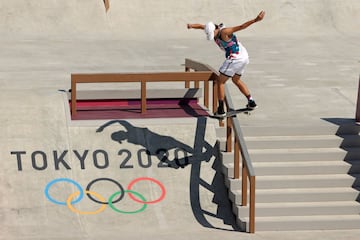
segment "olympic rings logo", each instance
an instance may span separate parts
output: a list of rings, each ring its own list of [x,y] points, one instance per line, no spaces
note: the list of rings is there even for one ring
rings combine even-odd
[[[118,182],[113,179],[109,178],[99,178],[95,179],[88,183],[85,191],[80,184],[73,180],[68,178],[58,178],[51,181],[46,185],[44,192],[47,199],[54,204],[67,206],[72,212],[82,215],[98,214],[104,211],[108,204],[112,210],[118,213],[127,214],[135,214],[144,211],[147,207],[147,205],[157,203],[161,201],[165,198],[166,192],[164,185],[159,181],[153,178],[145,177],[141,177],[133,180],[129,183],[126,189]],[[149,201],[141,194],[133,190],[132,189],[134,185],[141,181],[148,181],[152,182],[156,184],[160,187],[161,191],[161,195],[157,199]],[[66,201],[57,200],[50,195],[50,190],[54,184],[61,182],[69,183],[75,186],[78,190],[67,197]],[[100,181],[107,181],[113,183],[121,190],[114,193],[107,199],[100,194],[96,192],[90,190],[95,183]],[[114,204],[120,201],[125,197],[125,193],[135,202],[142,204],[142,207],[137,210],[131,211],[127,211],[118,209]],[[100,206],[97,210],[93,211],[81,211],[74,207],[75,204],[79,202],[83,199],[85,194],[91,200],[96,203],[100,204]]]

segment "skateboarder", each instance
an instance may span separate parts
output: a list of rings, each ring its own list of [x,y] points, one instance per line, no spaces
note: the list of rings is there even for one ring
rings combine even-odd
[[[196,23],[194,24],[187,24],[187,29],[203,29],[205,32],[208,40],[214,40],[217,45],[225,52],[226,59],[219,70],[220,74],[218,82],[218,92],[219,105],[217,111],[213,114],[216,116],[221,117],[226,115],[224,109],[224,100],[225,96],[224,85],[226,81],[230,78],[248,100],[247,108],[254,109],[258,106],[257,105],[251,95],[249,90],[245,84],[240,78],[244,72],[245,66],[249,63],[249,59],[247,51],[243,45],[238,41],[235,32],[245,29],[254,23],[262,20],[266,13],[262,10],[257,16],[257,17],[240,25],[232,27],[225,27],[222,23],[218,25],[211,22],[206,23],[205,25]]]

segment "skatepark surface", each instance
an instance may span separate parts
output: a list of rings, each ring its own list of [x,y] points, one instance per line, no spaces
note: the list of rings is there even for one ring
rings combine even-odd
[[[238,231],[224,185],[217,156],[215,128],[219,122],[211,118],[146,119],[70,121],[66,96],[61,90],[70,89],[70,73],[109,73],[134,72],[184,71],[184,59],[189,58],[208,64],[217,69],[225,57],[212,42],[207,42],[204,32],[186,29],[186,23],[193,22],[222,21],[228,26],[240,24],[255,17],[261,9],[267,12],[264,20],[236,34],[250,53],[250,62],[243,77],[260,107],[252,116],[239,115],[240,123],[247,126],[300,126],[306,124],[322,124],[325,119],[354,119],[358,93],[360,56],[359,1],[313,0],[303,1],[287,0],[228,1],[224,8],[224,1],[140,1],[110,1],[110,8],[106,13],[103,0],[13,0],[0,2],[0,82],[1,86],[0,117],[1,130],[0,211],[0,239],[9,240],[47,239],[52,240],[75,239],[213,239],[358,239],[360,230],[342,231],[258,232],[252,234]],[[245,99],[232,86],[231,93],[236,106],[240,108],[246,104]],[[89,84],[86,89],[111,89],[120,85],[108,84]],[[118,204],[103,204],[111,197],[118,200],[122,187],[127,193]],[[122,84],[121,89],[133,89],[133,84]],[[170,87],[163,83],[152,87],[165,89]]]

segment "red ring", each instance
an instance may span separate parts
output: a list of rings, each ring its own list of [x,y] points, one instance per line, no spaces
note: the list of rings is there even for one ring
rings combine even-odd
[[[143,201],[138,199],[130,192],[128,192],[129,197],[133,200],[139,203],[146,204],[152,204],[157,203],[161,201],[165,198],[166,191],[165,188],[162,183],[155,179],[147,177],[142,177],[134,179],[130,182],[127,188],[127,190],[131,190],[134,184],[140,181],[147,180],[151,181],[157,184],[161,189],[162,193],[160,197],[159,198],[152,201]]]

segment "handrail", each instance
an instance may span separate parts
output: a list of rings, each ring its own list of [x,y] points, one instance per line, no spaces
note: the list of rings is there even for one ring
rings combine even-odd
[[[186,72],[190,72],[192,70],[196,72],[197,71],[211,71],[212,73],[211,79],[213,80],[213,84],[212,89],[213,89],[212,100],[212,112],[213,110],[214,112],[217,107],[218,101],[217,95],[218,97],[217,91],[218,93],[217,79],[219,75],[219,74],[215,69],[208,65],[197,61],[185,58],[185,70]],[[190,81],[186,81],[185,83],[185,87],[188,88],[190,87]],[[198,82],[195,82],[195,88],[199,88]]]
[[[199,71],[197,72],[171,72],[149,73],[105,73],[83,74],[71,74],[71,115],[74,116],[77,114],[76,98],[77,90],[77,84],[82,83],[98,83],[131,82],[141,82],[141,113],[146,113],[146,82],[172,82],[187,81],[191,80],[196,82],[203,81],[204,83],[204,104],[207,108],[209,104],[209,89],[208,85],[209,80],[213,77],[213,73],[209,71]]]
[[[231,151],[232,132],[231,129],[233,129],[235,134],[234,145],[234,178],[239,180],[240,176],[240,164],[241,166],[242,170],[241,174],[242,178],[242,206],[247,206],[247,181],[249,177],[250,192],[249,223],[249,232],[254,234],[255,230],[255,185],[256,177],[255,173],[250,157],[248,153],[246,143],[243,134],[241,130],[240,124],[236,116],[233,117],[227,117],[227,124],[228,128],[227,130],[227,137],[226,150],[227,152]],[[227,85],[225,85],[225,89],[226,103],[228,109],[235,109],[231,97],[230,92]],[[240,153],[242,162],[240,163]],[[230,124],[231,128],[229,128]]]
[[[250,157],[248,153],[247,148],[238,118],[235,116],[233,117],[228,117],[226,120],[226,130],[227,134],[226,147],[226,152],[231,152],[232,146],[232,133],[234,130],[234,178],[239,180],[240,176],[240,164],[242,171],[241,170],[242,191],[242,207],[247,205],[247,196],[248,178],[249,180],[250,191],[249,216],[249,232],[254,234],[255,230],[255,191],[256,177],[255,173]],[[190,69],[197,70],[201,71],[208,70],[212,71],[214,75],[219,76],[219,73],[208,65],[188,59],[185,59],[185,71],[189,71]],[[230,92],[226,84],[225,86],[225,103],[228,110],[235,109],[234,105],[232,101]],[[213,98],[217,103],[217,84],[214,80],[214,91]],[[213,110],[216,109],[216,103],[213,102]],[[240,162],[240,155],[242,161]]]

